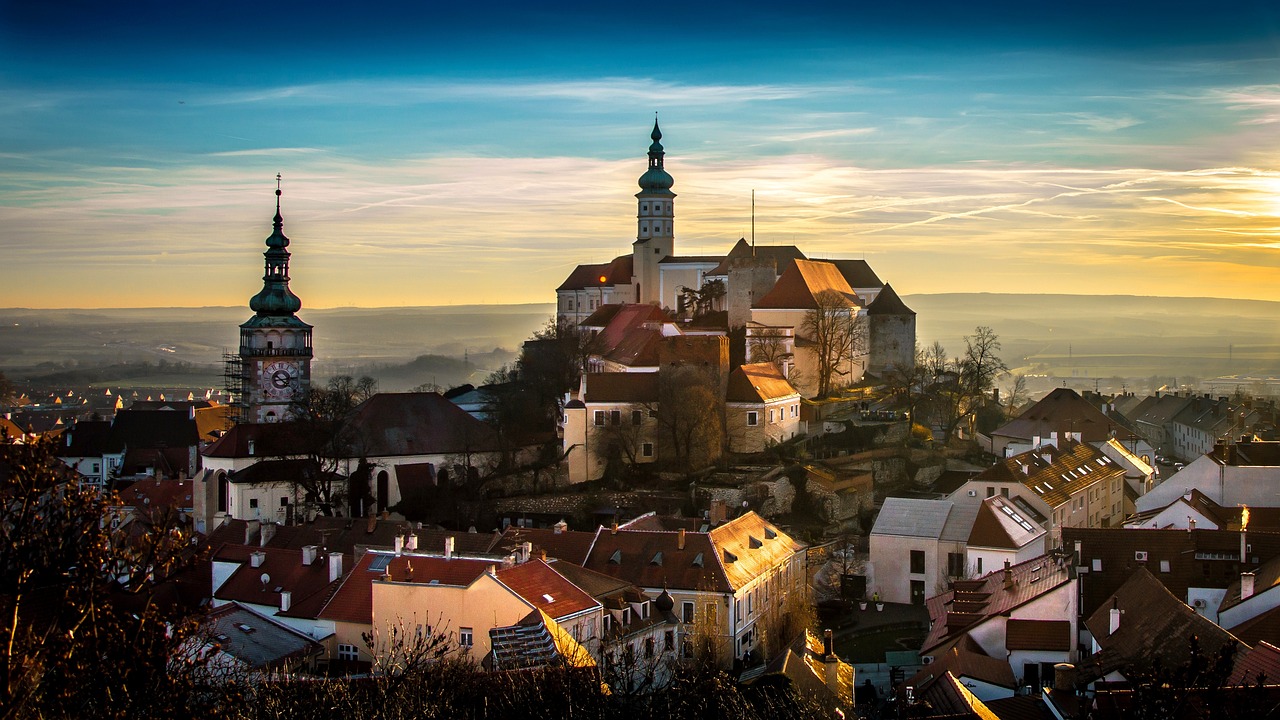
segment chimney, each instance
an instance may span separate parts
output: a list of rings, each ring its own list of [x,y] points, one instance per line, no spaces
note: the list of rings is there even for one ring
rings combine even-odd
[[[824,632],[824,654],[822,659],[824,666],[824,682],[827,687],[844,705],[849,706],[853,704],[852,687],[842,687],[839,670],[840,659],[834,652],[832,631],[827,628]]]
[[[830,629],[825,629],[823,637],[823,655],[824,659],[831,657],[834,653],[833,648],[833,631]]]
[[[253,439],[249,439],[247,443],[247,453],[250,457],[255,455],[255,442]]]
[[[528,541],[521,543],[519,554],[519,562],[522,563],[528,562],[532,556],[532,543]]]
[[[329,572],[328,576],[331,583],[337,580],[343,575],[343,558],[341,553],[335,552],[331,552],[328,556],[328,560]]]
[[[1247,599],[1254,595],[1255,587],[1255,574],[1252,572],[1245,572],[1241,574],[1241,583],[1240,596],[1241,600]]]
[[[1187,516],[1188,522],[1188,531],[1194,530],[1196,526],[1196,522],[1194,518],[1190,516]]]
[[[408,534],[405,538],[405,543],[404,545],[405,549],[412,552],[418,550],[418,536],[415,534]]]
[[[265,523],[261,526],[260,541],[260,546],[265,548],[274,537],[277,529],[277,524],[268,522],[270,523]]]
[[[245,528],[245,536],[244,545],[251,545],[256,544],[260,529],[261,524],[260,521],[255,519],[256,520],[247,520]]]
[[[1015,583],[1009,560],[1005,560],[1004,567],[1004,576],[1003,580],[1005,589],[1008,590],[1014,588]]]
[[[612,535],[616,535],[618,530],[618,524],[616,521],[612,523],[611,528],[611,533]]]
[[[282,590],[280,593],[280,612],[287,612],[291,606],[291,591],[287,590]]]
[[[1114,635],[1117,631],[1120,625],[1122,611],[1113,604],[1113,606],[1109,612],[1109,630],[1108,635]]]
[[[1076,670],[1075,666],[1069,663],[1058,663],[1054,665],[1054,691],[1062,693],[1074,694],[1075,690],[1076,674]]]
[[[678,530],[677,544],[678,550],[684,550],[686,542],[686,531],[683,527]]]
[[[265,553],[258,551],[253,551],[250,556],[250,563],[252,568],[258,568],[262,566],[265,560]]]
[[[1037,449],[1041,446],[1042,440],[1041,436],[1037,434],[1038,435],[1033,435],[1032,442],[1032,449]]]
[[[710,504],[709,520],[712,527],[722,524],[727,518],[727,507],[725,501],[721,499],[713,499]]]
[[[455,537],[451,535],[445,538],[444,545],[444,560],[451,560],[455,549]]]
[[[188,419],[194,420],[196,414],[194,405],[190,405],[189,410]]]
[[[413,572],[412,563],[410,559],[406,564],[405,581],[409,582],[413,582]]]
[[[554,534],[561,534],[567,530],[567,523],[562,519],[553,526],[553,530]]]
[[[302,547],[302,564],[305,566],[310,566],[314,564],[317,558],[318,547],[314,545],[308,545]]]
[[[402,555],[404,548],[404,536],[396,535],[394,541],[394,551],[397,556]]]

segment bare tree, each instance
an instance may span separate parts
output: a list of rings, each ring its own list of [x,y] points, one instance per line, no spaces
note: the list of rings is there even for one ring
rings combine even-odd
[[[355,408],[377,393],[377,381],[368,375],[357,379],[347,375],[331,377],[326,387],[311,389],[301,412],[295,413],[298,420],[292,424],[298,436],[289,448],[311,460],[310,466],[296,476],[292,481],[306,503],[314,503],[323,515],[334,515],[348,499],[348,479],[343,471],[352,458],[357,458],[355,477],[364,477],[366,484],[372,469],[364,456],[364,439],[350,421]]]
[[[787,348],[787,335],[783,328],[771,327],[761,327],[752,331],[748,338],[749,348],[748,356],[751,362],[767,362],[772,363],[782,370],[795,355]]]
[[[723,406],[719,392],[719,379],[702,368],[691,366],[665,368],[661,376],[657,412],[659,442],[662,450],[659,454],[663,464],[677,471],[689,471],[705,467],[721,457],[724,444]]]
[[[818,306],[806,313],[800,329],[813,344],[811,350],[814,356],[817,397],[827,397],[833,393],[839,380],[851,376],[853,360],[861,349],[863,330],[857,316],[857,308],[848,298],[834,291],[826,290],[814,297]]]

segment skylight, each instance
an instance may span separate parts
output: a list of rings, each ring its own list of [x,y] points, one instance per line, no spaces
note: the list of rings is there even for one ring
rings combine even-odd
[[[544,593],[542,597],[547,603],[551,603],[555,601],[552,595]]]
[[[610,564],[620,564],[622,556],[621,553],[621,549],[613,551],[615,552],[610,556],[609,561]]]
[[[383,555],[379,554],[374,557],[367,569],[372,572],[381,572],[385,570],[392,558],[392,555]]]

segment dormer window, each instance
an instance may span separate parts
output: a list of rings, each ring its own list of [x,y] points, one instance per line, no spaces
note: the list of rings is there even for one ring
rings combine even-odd
[[[651,560],[651,565],[660,566],[663,564],[663,555],[661,551],[655,553],[655,554]]]
[[[613,552],[609,559],[609,563],[614,565],[620,564],[622,556],[620,549]]]

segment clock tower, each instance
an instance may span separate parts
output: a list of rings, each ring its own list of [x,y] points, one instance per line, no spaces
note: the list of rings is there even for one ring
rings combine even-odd
[[[307,397],[310,385],[312,350],[312,326],[299,319],[295,314],[301,307],[301,301],[289,288],[289,239],[283,234],[280,207],[280,176],[277,175],[277,209],[274,218],[274,232],[266,239],[265,266],[262,289],[250,299],[249,306],[256,314],[241,325],[239,354],[243,392],[244,421],[261,423],[287,420],[298,414]]]

